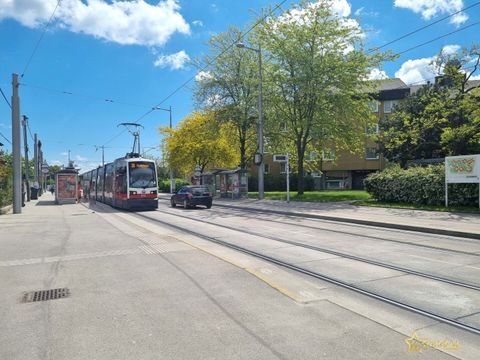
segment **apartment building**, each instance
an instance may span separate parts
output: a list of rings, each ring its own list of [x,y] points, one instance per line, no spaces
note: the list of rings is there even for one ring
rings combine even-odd
[[[378,151],[378,145],[367,137],[375,134],[379,131],[378,124],[364,130],[366,131],[367,138],[363,154],[352,153],[347,151],[341,151],[337,152],[333,149],[327,153],[323,152],[322,165],[321,171],[325,176],[321,186],[326,189],[363,189],[363,181],[368,174],[385,168],[386,164],[386,159]],[[410,88],[401,80],[397,78],[392,78],[380,81],[378,92],[372,96],[376,99],[371,103],[371,109],[375,114],[379,121],[390,114],[395,105],[407,97],[410,93]]]
[[[368,135],[373,135],[379,131],[378,122],[375,126],[365,129],[367,139],[363,154],[353,153],[346,151],[336,151],[334,146],[328,150],[324,150],[322,154],[308,153],[305,157],[305,165],[306,173],[314,177],[315,183],[315,189],[364,189],[363,181],[368,174],[386,168],[386,159],[378,151],[378,147],[373,139],[368,139]],[[401,80],[396,78],[380,80],[378,90],[373,96],[376,100],[371,103],[371,109],[379,120],[391,113],[396,104],[406,98],[410,93],[410,88]],[[267,183],[277,178],[285,176],[285,164],[274,162],[272,154],[265,154],[265,179]],[[251,170],[256,174],[257,169],[254,165]]]

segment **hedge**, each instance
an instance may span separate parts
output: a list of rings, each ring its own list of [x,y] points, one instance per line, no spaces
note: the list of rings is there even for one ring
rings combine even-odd
[[[286,174],[277,175],[269,174],[265,174],[264,179],[264,190],[268,192],[269,191],[286,191]],[[257,174],[249,174],[248,183],[248,192],[254,192],[258,191],[258,179]],[[315,182],[313,177],[309,175],[304,176],[304,191],[311,191],[315,190]],[[292,173],[290,176],[290,191],[298,191],[298,177],[296,173]]]
[[[158,191],[161,192],[166,193],[170,193],[170,179],[166,180],[159,181],[158,187]],[[175,179],[175,187],[174,191],[175,191],[186,185],[190,185],[190,182],[187,181],[183,179]]]
[[[398,166],[393,166],[386,169],[381,172],[372,173],[364,181],[366,191],[375,199],[379,201],[399,203],[407,203],[421,205],[444,205],[445,201],[445,169],[443,164],[441,165],[433,165],[425,167],[414,167],[402,169]],[[449,184],[449,205],[456,206],[478,206],[478,201],[479,193],[478,184]]]

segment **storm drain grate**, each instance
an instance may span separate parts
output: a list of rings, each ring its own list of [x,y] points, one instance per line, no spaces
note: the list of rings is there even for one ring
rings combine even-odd
[[[56,288],[58,289],[41,290],[37,291],[33,291],[25,293],[24,294],[22,301],[24,303],[43,301],[59,299],[69,297],[70,293],[68,288]]]

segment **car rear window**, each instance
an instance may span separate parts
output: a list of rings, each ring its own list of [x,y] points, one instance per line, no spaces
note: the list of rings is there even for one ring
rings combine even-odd
[[[205,187],[194,187],[196,188],[192,188],[192,194],[195,195],[199,196],[200,195],[209,195],[209,189]]]

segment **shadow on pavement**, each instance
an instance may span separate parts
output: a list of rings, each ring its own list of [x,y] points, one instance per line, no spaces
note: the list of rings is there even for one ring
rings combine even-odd
[[[55,200],[40,200],[40,202],[39,200],[35,206],[43,206],[56,205]]]

